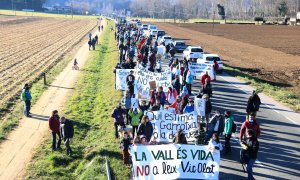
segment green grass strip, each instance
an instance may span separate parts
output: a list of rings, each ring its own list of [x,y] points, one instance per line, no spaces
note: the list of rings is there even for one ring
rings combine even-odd
[[[123,165],[121,151],[119,148],[119,139],[114,139],[114,130],[113,121],[111,117],[111,113],[113,109],[119,102],[122,94],[114,89],[114,78],[113,69],[118,59],[118,53],[113,33],[108,28],[113,25],[111,21],[100,38],[100,45],[96,47],[96,51],[92,51],[85,68],[84,68],[78,82],[75,87],[75,91],[68,101],[64,110],[64,116],[73,120],[75,127],[75,135],[71,145],[73,151],[73,157],[68,157],[65,152],[65,147],[62,146],[63,150],[60,152],[51,152],[51,142],[50,132],[41,145],[37,150],[27,170],[26,179],[107,179],[105,164],[105,156],[108,159],[110,166],[113,179],[129,179],[130,172],[129,168]]]
[[[283,103],[288,106],[292,109],[298,111],[300,111],[300,97],[297,93],[290,89],[281,87],[265,82],[264,81],[245,73],[237,69],[226,66],[225,68],[225,72],[244,81],[248,84],[256,88],[258,92],[262,92]]]

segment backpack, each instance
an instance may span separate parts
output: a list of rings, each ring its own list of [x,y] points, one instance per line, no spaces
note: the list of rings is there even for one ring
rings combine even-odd
[[[237,126],[233,120],[232,125],[231,132],[234,133],[237,131]]]

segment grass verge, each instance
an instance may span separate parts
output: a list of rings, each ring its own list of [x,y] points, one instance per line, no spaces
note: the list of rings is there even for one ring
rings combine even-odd
[[[244,81],[250,85],[256,88],[258,92],[262,92],[268,95],[290,107],[292,109],[299,112],[300,110],[300,96],[292,90],[285,88],[276,86],[269,83],[264,82],[264,81],[254,77],[239,70],[226,66],[224,69],[226,73],[243,80]]]
[[[6,106],[0,107],[0,115],[1,119],[0,126],[0,143],[3,139],[4,140],[8,133],[12,130],[18,125],[19,121],[23,116],[23,102],[20,101],[19,95],[16,95],[15,100],[15,101],[9,104],[6,104]],[[60,61],[54,66],[46,73],[47,80],[47,84],[51,84],[55,78],[67,65],[72,59],[72,58],[71,54],[68,54]],[[30,91],[32,96],[32,105],[34,105],[39,98],[48,87],[47,85],[44,85],[44,82],[42,78],[41,78],[36,81],[32,83],[32,87]]]
[[[108,160],[111,168],[112,179],[129,179],[130,170],[122,162],[122,155],[119,146],[119,140],[114,139],[114,130],[112,118],[110,117],[113,109],[119,102],[121,97],[121,92],[116,91],[114,87],[114,77],[113,70],[118,58],[118,53],[113,33],[107,28],[112,25],[110,21],[110,25],[106,27],[100,38],[100,45],[96,48],[101,50],[91,52],[89,59],[76,84],[76,88],[63,110],[64,114],[67,118],[72,119],[74,123],[75,135],[71,145],[73,152],[73,156],[69,158],[66,154],[64,145],[62,151],[58,152],[51,152],[51,139],[50,134],[45,137],[44,141],[34,154],[33,160],[28,166],[26,174],[26,179],[107,179],[105,165],[105,156]]]

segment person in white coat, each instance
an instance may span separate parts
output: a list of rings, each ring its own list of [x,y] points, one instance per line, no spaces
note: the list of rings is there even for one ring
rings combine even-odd
[[[217,153],[217,151],[222,151],[223,149],[221,142],[220,143],[219,138],[217,134],[218,133],[213,133],[212,137],[209,142],[208,145],[209,150],[212,151],[214,152],[212,153]]]

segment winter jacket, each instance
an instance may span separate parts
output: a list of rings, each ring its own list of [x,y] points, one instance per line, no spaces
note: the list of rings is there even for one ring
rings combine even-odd
[[[212,98],[212,89],[211,84],[205,84],[202,89],[203,94],[208,94],[210,98],[211,96]]]
[[[209,142],[208,147],[212,149],[214,153],[215,152],[218,151],[222,151],[223,149],[221,142],[217,143],[217,142],[211,139]]]
[[[207,101],[206,101],[205,105],[206,109],[205,107],[205,113],[206,115],[211,113],[212,109],[212,105],[210,100],[209,100]]]
[[[123,150],[128,150],[130,145],[131,145],[131,138],[129,137],[125,138],[123,138],[120,143],[120,148]]]
[[[133,113],[131,109],[128,113],[131,118],[132,118],[131,125],[134,126],[138,126],[140,122],[140,118],[143,113],[144,112],[140,111],[137,113]]]
[[[115,108],[113,111],[112,115],[110,116],[114,118],[114,122],[121,124],[124,123],[123,112],[123,110],[118,108]]]
[[[23,88],[21,95],[22,102],[23,101],[30,101],[32,98],[30,91],[27,89],[28,90],[24,89]]]
[[[217,123],[217,121],[219,121],[218,132],[217,130],[218,134],[223,132],[224,128],[224,124],[223,117],[221,115],[219,116],[214,115],[210,121],[210,122],[212,125],[213,130],[212,128],[213,132],[214,131],[215,126]]]
[[[259,107],[261,103],[259,96],[257,94],[253,94],[255,95],[250,96],[247,103],[247,107],[246,112],[251,113],[251,112],[255,112],[259,110]]]
[[[186,78],[186,83],[188,84],[192,84],[193,82],[193,76],[189,71]]]
[[[257,155],[259,148],[259,143],[256,137],[250,137],[252,138],[248,138],[246,142],[247,148],[248,146],[247,152],[249,155],[249,159],[257,159]]]
[[[137,133],[138,136],[143,135],[145,135],[147,140],[147,142],[149,142],[153,133],[153,128],[152,123],[148,122],[145,124],[143,124],[141,123],[138,128]]]
[[[131,97],[129,96],[125,96],[122,101],[123,101],[123,103],[126,109],[130,109],[131,107]]]
[[[48,119],[49,125],[49,127],[52,132],[59,133],[60,131],[60,123],[59,121],[60,117],[58,116],[52,116]]]
[[[175,88],[178,94],[180,91],[180,80],[178,79],[174,79],[176,80],[173,80],[172,84],[173,88]]]
[[[67,119],[64,123],[60,123],[60,132],[62,137],[66,139],[67,138],[73,138],[74,134],[74,129],[72,121],[71,121]]]
[[[176,115],[177,114],[179,114],[180,113],[181,103],[178,103],[176,100],[168,107],[175,108]]]
[[[163,91],[161,92],[157,92],[157,98],[161,99],[160,100],[160,103],[165,103],[166,101],[166,96],[164,92]]]
[[[240,137],[239,135],[240,140],[242,140],[244,136],[248,129],[253,129],[254,132],[257,138],[259,137],[261,132],[260,127],[255,118],[254,121],[252,125],[251,124],[248,119],[242,124],[240,131]]]
[[[174,96],[174,101],[172,103],[175,101],[176,101],[177,95],[178,97],[177,91],[174,87],[172,90],[173,91],[168,90],[167,95],[167,100],[170,104],[170,101],[169,101],[171,98],[171,96]]]
[[[224,133],[227,135],[232,134],[232,127],[234,119],[234,118],[235,117],[231,116],[227,118],[225,118],[225,120]]]
[[[211,77],[210,76],[205,74],[205,76],[204,74],[201,78],[201,83],[203,87],[205,85],[205,81],[207,77],[209,82],[211,81]]]
[[[183,113],[190,113],[194,111],[194,105],[188,105],[190,106],[185,106],[184,111],[183,109]]]

